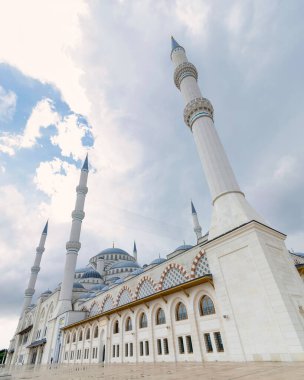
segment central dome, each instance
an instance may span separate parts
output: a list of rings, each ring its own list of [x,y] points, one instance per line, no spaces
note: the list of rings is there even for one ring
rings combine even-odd
[[[101,254],[117,254],[130,255],[127,252],[119,248],[115,247],[111,248],[104,249],[104,250],[99,253]]]

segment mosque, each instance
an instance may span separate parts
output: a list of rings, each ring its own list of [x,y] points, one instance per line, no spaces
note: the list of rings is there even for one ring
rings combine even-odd
[[[197,242],[195,246],[183,245],[177,248],[164,259],[158,258],[142,268],[137,261],[137,251],[135,241],[132,255],[117,247],[108,248],[93,256],[86,267],[77,269],[77,257],[81,246],[80,239],[89,170],[88,157],[84,161],[76,191],[76,204],[72,216],[71,232],[67,243],[63,278],[61,283],[51,291],[45,291],[39,296],[36,304],[31,304],[46,240],[48,225],[43,230],[32,267],[19,322],[15,333],[10,343],[6,364],[12,366],[20,364],[34,365],[56,363],[72,364],[161,362],[194,361],[304,361],[304,254],[289,252],[284,243],[286,235],[272,228],[249,204],[236,179],[214,125],[214,110],[209,100],[203,96],[197,83],[198,73],[194,65],[187,60],[185,49],[172,38],[171,58],[174,68],[174,82],[185,102],[184,119],[194,139],[210,191],[212,203],[212,214],[209,232],[203,236],[195,206],[191,203],[192,219]]]

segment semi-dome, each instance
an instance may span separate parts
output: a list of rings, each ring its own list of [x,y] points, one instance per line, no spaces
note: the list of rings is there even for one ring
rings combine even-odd
[[[84,279],[85,278],[101,278],[101,277],[100,273],[92,269],[88,271],[84,273],[84,274],[80,277]]]
[[[121,278],[120,278],[114,281],[116,282],[113,283],[117,284],[120,284],[124,282],[125,281]]]
[[[158,259],[154,259],[150,264],[151,265],[157,265],[162,263],[166,261],[166,259],[162,258],[156,258]]]
[[[93,293],[84,293],[86,294],[82,294],[80,298],[83,299],[88,299],[93,297],[96,295]]]
[[[99,291],[104,290],[107,286],[104,284],[99,284],[94,286],[90,289],[94,291]]]
[[[87,267],[82,267],[84,268],[79,268],[75,270],[75,273],[83,273],[88,271],[92,269],[93,268]]]
[[[120,277],[116,277],[118,276],[110,278],[107,280],[110,282],[114,282],[119,279],[120,279]]]
[[[304,258],[304,253],[298,252],[290,252],[293,254]]]
[[[131,272],[130,276],[131,274],[131,276],[135,276],[140,274],[144,272],[145,271],[141,268],[136,269],[135,271]]]
[[[193,248],[193,247],[192,245],[188,245],[184,244],[185,245],[182,245],[178,247],[174,250],[174,252],[178,251],[182,251],[183,249],[183,251]]]
[[[84,287],[81,283],[77,282],[74,282],[73,285],[73,289],[84,289]]]
[[[129,255],[127,252],[122,249],[115,247],[111,247],[113,248],[108,248],[101,251],[99,254],[114,254]]]
[[[138,268],[140,267],[137,262],[131,261],[121,261],[114,263],[110,268],[110,270],[114,269],[123,268]]]

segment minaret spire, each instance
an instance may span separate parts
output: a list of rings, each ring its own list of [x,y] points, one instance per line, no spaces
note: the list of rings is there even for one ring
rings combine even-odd
[[[185,103],[184,116],[184,120],[186,124],[192,132],[210,190],[213,204],[213,210],[211,226],[209,233],[209,240],[232,229],[252,220],[256,220],[265,223],[262,219],[249,204],[239,186],[213,123],[214,110],[212,105],[209,100],[203,97],[197,82],[198,74],[194,65],[188,62],[185,51],[172,37],[172,45],[171,58],[175,67],[174,76],[174,81],[176,86],[181,92]]]
[[[22,314],[32,302],[32,298],[35,292],[35,286],[38,274],[40,270],[40,266],[42,255],[45,249],[46,248],[44,248],[47,235],[48,225],[48,221],[47,221],[40,238],[40,241],[38,246],[36,249],[36,253],[35,257],[34,264],[31,269],[31,273],[27,288],[25,291],[24,301],[22,309]]]
[[[85,216],[84,210],[85,198],[88,191],[87,185],[88,171],[88,155],[87,155],[81,170],[79,184],[76,188],[77,195],[76,200],[75,209],[72,213],[72,223],[69,240],[66,244],[66,249],[67,251],[63,279],[59,299],[58,314],[61,314],[72,309],[72,293],[75,271],[78,253],[81,247],[80,237],[82,221]]]
[[[202,233],[202,229],[199,223],[199,222],[196,210],[192,201],[191,199],[191,205],[192,217],[194,229],[195,234],[196,234],[197,239],[197,243],[200,243],[203,239]]]
[[[133,252],[133,256],[137,262],[137,250],[136,243],[134,240]]]

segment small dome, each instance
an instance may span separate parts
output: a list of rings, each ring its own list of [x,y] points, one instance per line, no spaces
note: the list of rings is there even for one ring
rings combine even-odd
[[[123,268],[137,268],[141,267],[135,262],[133,261],[121,261],[114,263],[110,268],[110,270],[114,269]]]
[[[162,258],[158,258],[154,260],[149,264],[152,265],[157,265],[162,263],[166,261],[166,259]]]
[[[119,248],[115,247],[113,248],[109,248],[102,250],[99,254],[99,255],[102,254],[114,254],[129,255],[127,252]]]
[[[82,267],[84,268],[79,268],[75,270],[75,273],[84,273],[92,269],[93,268],[87,267]]]
[[[47,290],[45,291],[40,295],[45,296],[52,294],[52,292],[53,291]]]
[[[94,291],[99,291],[104,290],[105,287],[106,289],[106,285],[104,284],[99,284],[94,286],[90,289]]]
[[[90,270],[84,273],[84,274],[80,277],[84,279],[85,278],[101,278],[101,275],[99,274],[100,273],[92,269],[90,269]]]
[[[182,245],[178,247],[174,250],[174,252],[179,251],[183,251],[181,250],[185,251],[190,249],[194,246],[190,245],[185,245],[187,244],[183,245]]]
[[[83,285],[82,284],[78,282],[74,282],[73,285],[73,289],[84,289]]]
[[[129,274],[132,276],[135,276],[140,274],[144,272],[145,271],[141,268],[139,268]]]

